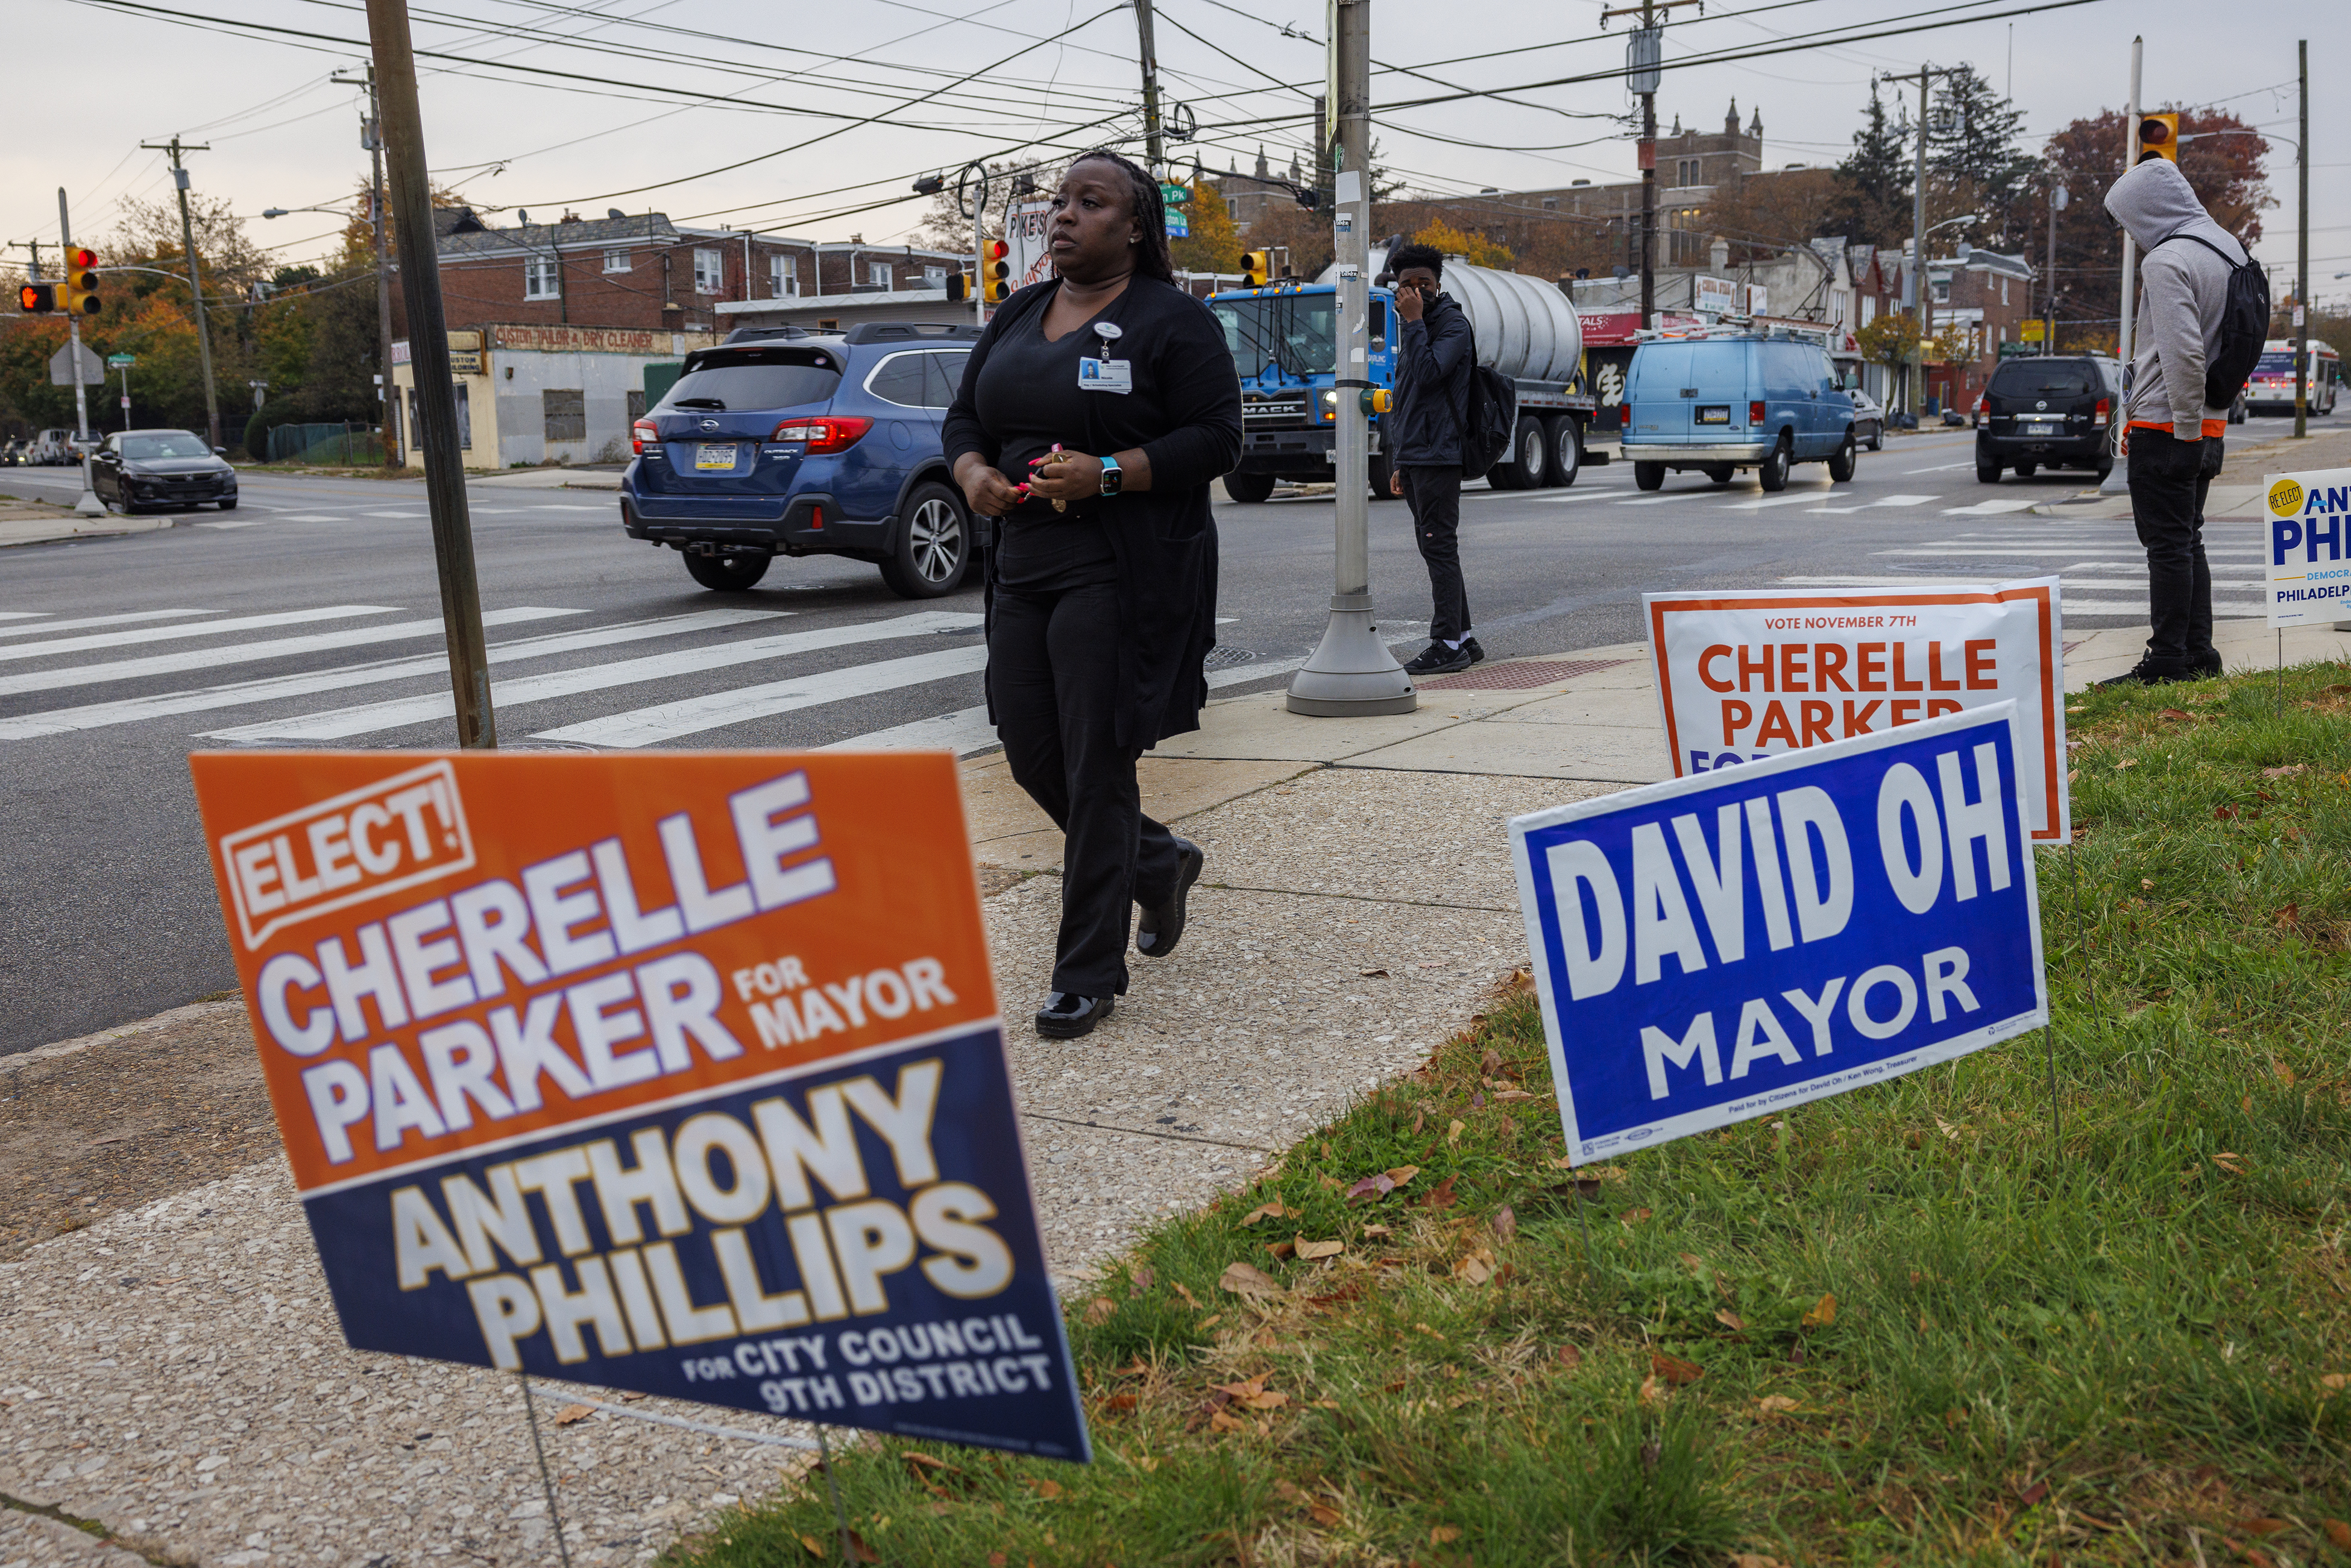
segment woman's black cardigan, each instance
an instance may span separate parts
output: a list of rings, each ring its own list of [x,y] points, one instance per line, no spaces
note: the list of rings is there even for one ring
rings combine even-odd
[[[1214,642],[1218,554],[1207,486],[1235,465],[1243,442],[1239,383],[1221,330],[1207,307],[1171,284],[1137,277],[1101,316],[1123,329],[1110,353],[1133,364],[1132,393],[1089,393],[1087,428],[1067,443],[1096,457],[1140,447],[1151,465],[1152,488],[1092,502],[1116,559],[1120,622],[1115,736],[1121,747],[1137,754],[1167,737],[1196,729],[1207,695],[1204,664]],[[943,423],[943,444],[950,466],[968,451],[994,465],[1001,448],[976,413],[976,387],[998,337],[1032,325],[1056,295],[1058,279],[1016,292],[997,312],[971,352],[960,390]],[[997,575],[991,550],[985,585],[991,621]],[[1087,326],[1090,351],[1101,346]]]

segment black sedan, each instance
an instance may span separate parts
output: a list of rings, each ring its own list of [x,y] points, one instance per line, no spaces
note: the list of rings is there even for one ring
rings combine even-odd
[[[199,435],[182,430],[139,430],[110,434],[92,459],[92,486],[99,498],[131,515],[152,507],[190,507],[214,502],[224,511],[235,509],[239,500],[236,474],[218,449],[208,446]]]

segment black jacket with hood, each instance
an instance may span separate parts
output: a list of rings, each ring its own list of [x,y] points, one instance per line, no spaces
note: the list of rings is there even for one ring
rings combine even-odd
[[[1403,320],[1395,380],[1395,407],[1383,418],[1383,445],[1391,466],[1460,466],[1471,366],[1471,329],[1466,314],[1449,296],[1440,292],[1430,301],[1420,321]]]
[[[1204,661],[1214,645],[1218,549],[1207,486],[1236,464],[1243,443],[1239,385],[1222,329],[1204,304],[1170,284],[1139,276],[1098,317],[1122,328],[1113,351],[1134,366],[1132,392],[1091,394],[1085,431],[1072,434],[1068,444],[1095,456],[1140,448],[1149,459],[1153,487],[1093,501],[1116,561],[1120,630],[1115,648],[1102,651],[1118,664],[1116,743],[1137,754],[1166,737],[1196,729],[1207,695]],[[961,387],[942,424],[944,453],[951,466],[967,451],[996,464],[1001,445],[975,412],[978,377],[997,340],[1044,312],[1060,287],[1054,278],[1022,289],[998,309],[970,353]],[[985,588],[990,627],[996,588],[995,552],[989,551]]]

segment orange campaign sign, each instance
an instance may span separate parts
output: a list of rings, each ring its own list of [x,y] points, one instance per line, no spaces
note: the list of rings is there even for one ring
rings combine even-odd
[[[1090,1454],[1028,1186],[953,758],[944,754],[242,752],[190,758],[228,931],[285,1146],[350,1344],[1058,1458]]]

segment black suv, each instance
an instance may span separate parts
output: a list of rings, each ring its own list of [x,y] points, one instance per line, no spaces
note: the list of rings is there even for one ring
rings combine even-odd
[[[2110,425],[2122,415],[2120,361],[2103,356],[2044,356],[2011,359],[2000,363],[1978,406],[1980,423],[1975,453],[1978,479],[1995,484],[2010,467],[2022,477],[2031,477],[2038,469],[2068,466],[2091,469],[2102,481],[2113,467]]]

